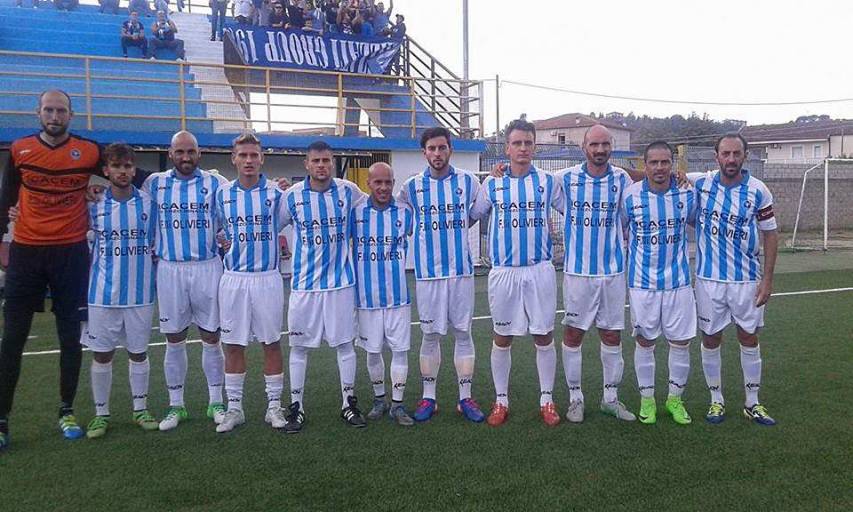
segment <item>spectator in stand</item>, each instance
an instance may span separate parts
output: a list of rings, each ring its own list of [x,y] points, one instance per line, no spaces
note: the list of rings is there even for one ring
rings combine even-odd
[[[212,28],[210,40],[214,41],[218,38],[221,42],[223,35],[223,30],[226,17],[226,11],[228,3],[228,0],[210,0],[209,5],[211,9],[211,26]]]
[[[154,0],[154,6],[156,12],[162,11],[166,13],[167,20],[169,17],[170,12],[169,8],[169,0]]]
[[[119,0],[99,0],[100,7],[99,12],[103,13],[118,14],[119,8]]]
[[[144,58],[148,53],[148,41],[146,38],[143,24],[139,20],[139,16],[135,10],[130,13],[129,19],[124,22],[121,29],[121,45],[124,57],[128,58],[128,46],[135,46],[140,48]]]
[[[339,32],[338,24],[337,23],[339,8],[339,0],[324,0],[326,1],[321,3],[328,30],[330,32]]]
[[[173,21],[166,18],[166,13],[163,11],[157,11],[157,20],[152,26],[151,32],[153,36],[149,42],[149,54],[151,59],[156,59],[156,50],[159,48],[167,48],[172,49],[176,52],[178,61],[184,60],[185,56],[184,47],[184,41],[175,37],[178,31]]]
[[[396,14],[396,24],[391,27],[390,31],[387,31],[391,38],[401,39],[405,36],[406,32],[405,17],[401,14]]]
[[[390,23],[390,19],[393,9],[393,0],[390,0],[390,5],[386,12],[384,8],[384,3],[380,1],[375,6],[373,13],[373,26],[375,34],[384,34],[389,27]]]
[[[269,17],[272,12],[271,0],[255,0],[254,4],[256,9],[255,10],[255,24],[259,26],[268,26],[269,22]],[[260,2],[260,5],[257,4]]]
[[[352,19],[351,20],[351,27],[353,35],[363,35],[364,21],[361,11],[357,9],[353,9],[351,12]]]
[[[149,5],[148,0],[129,0],[128,11],[130,12],[135,11],[141,16],[147,17],[151,16],[152,12]]]
[[[241,24],[251,24],[253,19],[254,7],[253,0],[235,0],[233,6],[235,20]]]
[[[75,10],[79,5],[79,0],[53,0],[54,6],[55,4],[55,9],[60,10],[64,10],[68,11]]]
[[[314,31],[318,32],[322,35],[325,31],[325,15],[322,9],[319,5],[319,3],[315,3],[314,7],[310,5],[306,8],[305,15],[305,19],[310,18],[312,21],[312,26]]]
[[[304,33],[305,32],[310,32],[315,33],[318,35],[323,35],[323,31],[320,29],[314,29],[313,18],[307,16],[304,21],[305,23],[302,29]]]
[[[297,0],[291,0],[290,4],[287,7],[287,13],[289,20],[288,28],[297,29],[303,28],[305,24],[304,8],[299,6]]]
[[[178,10],[178,12],[182,12],[185,5],[185,0],[176,0],[176,6]]]
[[[352,23],[354,15],[350,8],[349,4],[345,3],[341,3],[338,12],[336,23],[340,33],[349,34],[353,34]]]
[[[285,10],[283,5],[279,2],[273,4],[273,11],[269,18],[269,22],[268,26],[272,28],[284,29],[288,23],[288,18]]]

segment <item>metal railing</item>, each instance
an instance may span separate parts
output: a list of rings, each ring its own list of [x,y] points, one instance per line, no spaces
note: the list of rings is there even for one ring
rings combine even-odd
[[[46,71],[21,70],[11,66],[0,71],[5,82],[12,77],[43,79],[46,87],[68,87],[78,119],[83,117],[87,130],[103,129],[104,120],[124,121],[131,130],[137,120],[171,121],[182,129],[195,122],[225,123],[226,127],[215,129],[221,133],[249,128],[261,132],[277,132],[293,127],[318,129],[329,135],[357,135],[374,130],[393,130],[397,135],[415,137],[418,132],[433,125],[424,114],[430,114],[444,126],[473,138],[482,136],[482,117],[479,111],[482,82],[392,75],[378,75],[189,62],[166,61],[33,52],[0,51],[0,56],[37,57]],[[18,90],[0,85],[0,97],[31,97],[33,105],[26,105],[17,110],[0,110],[0,116],[32,116],[39,90]],[[128,94],[131,85],[147,85],[174,86],[167,94]],[[295,97],[322,96],[336,98],[336,105],[311,105]],[[405,106],[383,107],[380,100],[394,96],[407,98]],[[132,100],[135,106],[130,110],[109,108],[109,101]],[[305,115],[306,110],[327,111],[332,121]],[[170,113],[164,108],[146,111],[146,101],[172,106]],[[476,91],[476,94],[446,92],[441,88],[451,83],[454,90]],[[204,99],[186,94],[192,87],[206,92]],[[476,119],[476,125],[444,124],[449,121],[460,121]],[[304,111],[288,118],[287,108]],[[365,112],[367,116],[347,116],[352,111]],[[426,107],[425,102],[435,101],[436,110]],[[49,65],[60,59],[64,61],[63,67]],[[417,91],[436,90],[429,94]],[[397,113],[389,120],[387,114]]]

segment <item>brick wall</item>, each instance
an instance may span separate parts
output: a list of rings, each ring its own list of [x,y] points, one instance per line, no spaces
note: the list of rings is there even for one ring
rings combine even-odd
[[[774,164],[768,161],[764,166],[762,179],[770,189],[774,197],[776,216],[782,230],[789,231],[793,229],[796,216],[803,174],[812,165],[784,164]],[[829,177],[829,229],[853,229],[853,164],[831,162]],[[824,177],[823,167],[810,171],[807,179],[800,221],[800,230],[821,230],[823,225]]]

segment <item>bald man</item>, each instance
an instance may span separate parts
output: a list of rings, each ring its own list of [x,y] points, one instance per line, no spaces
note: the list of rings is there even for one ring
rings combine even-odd
[[[369,168],[368,183],[370,198],[355,206],[351,215],[353,243],[353,260],[357,283],[357,307],[359,330],[357,345],[365,350],[367,357],[367,366],[374,392],[374,404],[367,416],[370,420],[380,419],[387,410],[397,425],[410,426],[415,423],[402,405],[408,372],[408,352],[410,348],[410,299],[406,278],[407,237],[412,233],[413,213],[409,207],[394,200],[392,193],[395,182],[392,169],[387,163],[375,163]],[[384,349],[386,344],[392,354],[390,371],[392,392],[391,404],[386,400]]]
[[[198,328],[202,342],[202,366],[208,383],[209,401],[206,413],[217,425],[221,423],[225,413],[222,393],[224,380],[224,359],[220,341],[219,325],[218,288],[224,265],[218,254],[216,235],[219,228],[214,212],[216,191],[228,180],[199,168],[200,153],[196,137],[188,131],[180,131],[173,136],[168,154],[174,167],[167,171],[153,174],[146,179],[141,190],[150,194],[158,209],[158,229],[155,253],[159,259],[157,271],[157,288],[160,330],[168,338],[164,366],[170,406],[159,426],[161,431],[172,430],[189,416],[184,401],[184,388],[188,366],[186,342],[190,325],[195,324]]]

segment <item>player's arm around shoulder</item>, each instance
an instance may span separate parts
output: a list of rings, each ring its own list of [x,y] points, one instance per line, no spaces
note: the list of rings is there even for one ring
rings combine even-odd
[[[492,184],[497,178],[488,175],[480,187],[472,205],[471,206],[469,215],[472,221],[475,222],[486,218],[490,212],[493,206],[489,194]]]

